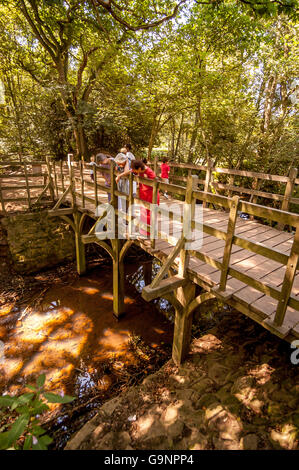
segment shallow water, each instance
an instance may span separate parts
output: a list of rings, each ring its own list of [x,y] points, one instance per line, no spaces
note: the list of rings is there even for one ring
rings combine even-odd
[[[113,361],[114,369],[121,369],[137,363],[129,343],[138,336],[153,349],[172,343],[173,326],[156,307],[156,305],[171,314],[171,306],[163,299],[155,304],[145,302],[138,293],[144,285],[144,266],[127,265],[125,297],[126,313],[119,321],[113,316],[112,303],[112,273],[110,267],[98,267],[69,286],[54,287],[47,291],[39,307],[0,313],[0,339],[4,344],[4,360],[0,365],[0,392],[18,394],[26,384],[31,383],[42,373],[46,373],[46,389],[60,391],[80,398],[95,389],[108,390],[111,384],[111,377],[105,373],[106,362]]]

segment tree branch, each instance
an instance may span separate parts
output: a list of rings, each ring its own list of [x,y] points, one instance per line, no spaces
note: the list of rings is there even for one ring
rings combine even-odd
[[[106,10],[117,22],[121,24],[127,29],[131,31],[135,31],[146,30],[153,28],[175,17],[176,16],[181,5],[186,3],[189,0],[181,0],[174,8],[171,14],[167,15],[160,19],[149,23],[145,23],[135,26],[129,23],[116,13],[116,11],[112,9],[111,1],[107,0],[108,1],[102,0],[97,0],[97,4]],[[115,2],[112,3],[115,4]]]

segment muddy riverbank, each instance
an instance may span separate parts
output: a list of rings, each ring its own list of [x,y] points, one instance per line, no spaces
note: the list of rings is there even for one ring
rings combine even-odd
[[[291,363],[290,357],[292,351],[289,344],[275,337],[254,322],[237,311],[229,310],[209,333],[194,339],[189,357],[181,367],[177,367],[169,360],[161,369],[144,380],[142,384],[107,402],[99,409],[97,415],[84,426],[67,444],[66,449],[121,450],[268,450],[276,449],[291,450],[298,449],[299,423],[299,381],[298,366]]]

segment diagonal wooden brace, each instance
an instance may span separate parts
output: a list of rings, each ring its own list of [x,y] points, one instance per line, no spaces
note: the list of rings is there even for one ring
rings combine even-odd
[[[185,285],[188,281],[188,280],[177,275],[172,277],[162,280],[157,287],[152,287],[152,285],[147,286],[143,288],[142,292],[142,296],[146,301],[150,301],[158,297],[160,297],[166,294],[171,293],[176,289]]]

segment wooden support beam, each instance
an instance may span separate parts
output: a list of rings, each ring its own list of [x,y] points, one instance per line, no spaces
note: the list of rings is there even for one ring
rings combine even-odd
[[[53,210],[53,209],[48,211],[48,215],[52,217],[58,217],[64,215],[70,215],[74,213],[74,209],[72,208],[63,208],[65,209],[61,209]]]
[[[162,280],[157,287],[145,286],[142,291],[142,296],[146,301],[150,301],[156,298],[161,297],[172,292],[176,289],[183,286],[188,282],[186,278],[182,278],[177,275],[172,277]]]
[[[182,306],[182,309],[175,309],[175,317],[174,336],[173,341],[172,358],[176,365],[181,364],[186,357],[188,353],[190,345],[191,340],[192,320],[192,315],[188,313],[188,305],[194,297],[195,293],[195,285],[190,281],[183,287],[178,288],[177,292],[176,297]]]
[[[299,256],[299,227],[298,225],[295,235],[293,243],[287,265],[283,283],[282,285],[280,298],[274,320],[274,324],[278,327],[282,326],[286,311],[289,301],[296,273]]]
[[[121,244],[121,240],[117,239],[112,239],[111,241],[113,252],[114,259],[113,260],[113,309],[114,315],[118,318],[123,314],[125,310],[124,299],[124,263],[120,259]]]
[[[83,169],[83,164],[82,160],[79,162],[80,166],[80,175],[81,187],[82,203],[82,207],[85,208],[85,201],[84,186]]]
[[[195,309],[199,307],[200,305],[208,300],[215,299],[216,295],[211,291],[212,292],[205,292],[196,297],[195,299],[190,302],[187,308],[187,315],[189,315],[193,313]]]
[[[288,177],[288,181],[286,187],[284,196],[281,207],[281,210],[285,211],[289,211],[290,199],[292,196],[293,191],[298,171],[297,168],[291,168]],[[284,229],[284,224],[280,222],[277,227],[280,231]]]
[[[229,264],[233,242],[234,233],[237,220],[239,198],[238,196],[234,196],[231,201],[231,206],[229,216],[227,231],[226,237],[226,241],[224,249],[222,265],[221,276],[219,288],[220,291],[225,291],[227,279],[228,274]]]
[[[28,202],[28,207],[31,208],[31,205],[30,190],[28,176],[27,166],[25,162],[24,164],[24,170],[26,185],[27,194]]]
[[[170,268],[174,261],[185,244],[185,238],[181,237],[175,246],[174,246],[163,265],[152,282],[150,286],[151,290],[157,287],[167,273],[169,268]],[[181,279],[184,276],[180,276]]]
[[[77,271],[79,275],[83,275],[86,271],[86,266],[85,247],[82,241],[81,237],[82,235],[80,229],[80,221],[82,216],[83,218],[83,215],[76,211],[73,215],[74,219],[75,231],[75,237],[76,255],[77,267]]]
[[[44,195],[45,195],[47,191],[50,187],[50,180],[46,185],[36,201],[35,202],[34,204],[39,204],[39,203]]]
[[[60,174],[61,180],[62,190],[64,193],[65,189],[64,184],[64,179],[63,164],[63,160],[60,160]]]
[[[58,209],[59,209],[60,206],[65,199],[67,195],[68,195],[71,190],[71,186],[68,186],[68,187],[60,198],[55,205],[52,210],[54,210],[54,211]]]
[[[206,170],[206,175],[204,187],[204,192],[209,192],[210,188],[210,185],[212,181],[212,175],[213,161],[210,159],[208,159]],[[203,206],[204,208],[207,207],[207,203],[205,202],[203,202]]]
[[[56,167],[56,163],[54,159],[53,161],[53,165],[54,179],[54,183],[56,195],[57,199],[59,196],[58,187],[57,178]]]
[[[188,178],[185,196],[184,210],[183,217],[183,236],[185,239],[186,243],[191,242],[192,236],[192,220],[194,219],[196,199],[193,196],[193,191],[196,191],[198,187],[198,176],[193,175]],[[179,274],[181,277],[185,277],[187,268],[189,263],[190,255],[189,251],[185,251],[185,246],[182,246],[180,254]]]
[[[4,213],[5,214],[6,212],[4,200],[2,190],[1,178],[0,180],[0,199],[2,210]]]
[[[158,205],[157,207],[158,190],[159,184],[157,180],[155,180],[154,183],[153,191],[152,200],[153,207],[150,213],[150,221],[151,229],[150,233],[151,237],[151,246],[154,250],[157,234],[157,219]]]
[[[50,157],[46,157],[47,170],[48,174],[49,184],[50,195],[53,201],[55,201],[54,187],[53,182],[51,171],[51,164],[49,158]]]

